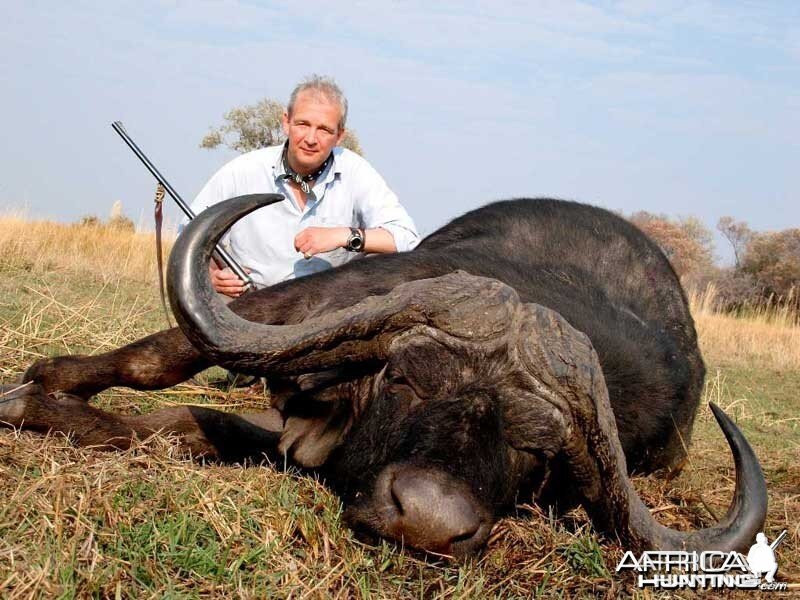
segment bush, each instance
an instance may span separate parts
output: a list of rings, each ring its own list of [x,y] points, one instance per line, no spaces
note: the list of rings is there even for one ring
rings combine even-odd
[[[80,218],[78,222],[78,226],[83,227],[106,227],[114,231],[129,232],[135,232],[136,227],[133,221],[122,213],[122,202],[116,201],[112,206],[109,218],[104,224],[98,216],[90,215],[86,215]]]
[[[742,262],[741,271],[754,277],[763,291],[763,295],[768,298],[773,297],[774,301],[781,304],[798,300],[793,291],[800,286],[800,229],[788,229],[781,231],[755,234],[747,246]]]
[[[91,215],[87,215],[80,218],[78,225],[84,227],[98,227],[102,224],[100,220],[97,216]]]
[[[734,268],[720,268],[716,267],[704,276],[695,281],[691,287],[694,291],[707,293],[710,287],[714,289],[709,308],[716,312],[738,313],[750,309],[758,309],[763,303],[764,294],[755,277]]]
[[[106,226],[112,229],[120,231],[126,231],[135,232],[135,225],[131,219],[123,215],[116,215],[111,217],[105,225]]]

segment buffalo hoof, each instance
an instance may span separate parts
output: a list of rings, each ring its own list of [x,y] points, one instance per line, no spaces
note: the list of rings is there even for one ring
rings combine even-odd
[[[35,384],[23,384],[0,385],[0,424],[10,425],[16,427],[20,426],[24,417],[27,399],[34,395],[43,395],[41,387]]]

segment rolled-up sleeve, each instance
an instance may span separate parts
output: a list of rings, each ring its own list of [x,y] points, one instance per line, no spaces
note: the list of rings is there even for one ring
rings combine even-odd
[[[397,196],[388,186],[384,180],[370,164],[361,159],[355,178],[356,198],[355,204],[361,224],[367,229],[381,228],[387,230],[393,237],[397,251],[401,252],[413,249],[419,242],[419,235],[411,217],[400,203]]]

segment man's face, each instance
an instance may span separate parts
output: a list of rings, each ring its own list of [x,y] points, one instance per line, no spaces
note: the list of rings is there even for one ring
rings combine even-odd
[[[291,167],[300,174],[309,174],[316,170],[326,159],[332,150],[340,142],[345,130],[339,127],[341,112],[338,104],[329,100],[323,95],[307,91],[298,95],[291,115],[284,113],[283,120],[283,127],[288,139],[288,160]]]

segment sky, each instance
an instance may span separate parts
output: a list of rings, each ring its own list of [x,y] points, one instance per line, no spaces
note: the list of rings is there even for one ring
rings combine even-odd
[[[696,216],[711,229],[726,214],[760,231],[800,227],[800,2],[719,2],[667,0],[480,2],[332,2],[178,1],[6,1],[0,28],[0,110],[4,140],[0,147],[0,211],[21,211],[29,217],[74,221],[85,215],[107,216],[114,201],[121,200],[125,214],[150,228],[154,180],[109,126],[117,119],[187,202],[234,152],[199,148],[202,137],[230,109],[268,97],[285,102],[295,83],[312,72],[335,77],[351,103],[348,124],[360,138],[365,155],[399,196],[424,235],[468,210],[502,198],[548,196],[577,200],[629,214],[641,210],[677,217]],[[717,254],[723,263],[730,261],[730,252],[717,235]],[[179,211],[169,205],[167,218],[176,223]]]

